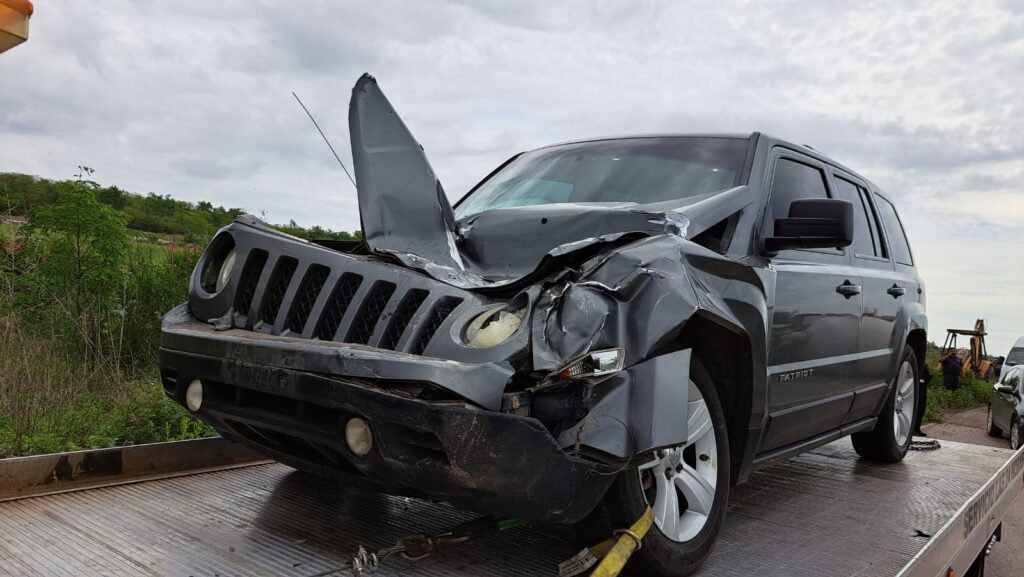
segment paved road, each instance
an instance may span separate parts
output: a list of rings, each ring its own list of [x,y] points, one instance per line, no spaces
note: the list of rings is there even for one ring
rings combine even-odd
[[[1003,530],[1003,539],[994,549],[987,563],[986,577],[1018,577],[1024,573],[1024,497],[1019,497],[1011,507],[1004,521]],[[932,438],[1005,448],[1009,448],[1009,440],[989,437],[985,431],[986,421],[986,406],[946,415],[943,423],[926,425],[922,428]]]

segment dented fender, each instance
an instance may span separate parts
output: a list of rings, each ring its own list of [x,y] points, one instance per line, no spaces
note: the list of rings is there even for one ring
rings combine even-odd
[[[751,400],[748,434],[756,441],[767,414],[766,349],[766,323],[774,276],[756,274],[749,268],[677,235],[667,234],[645,238],[590,260],[576,278],[550,287],[538,298],[532,321],[532,359],[535,370],[555,370],[592,350],[620,348],[625,352],[626,369],[592,388],[590,412],[573,428],[560,434],[559,443],[567,447],[585,447],[621,458],[631,458],[648,450],[685,443],[687,431],[679,415],[664,414],[685,405],[692,350],[679,350],[678,342],[691,319],[707,319],[742,337],[749,344],[750,382],[729,384],[750,388]]]

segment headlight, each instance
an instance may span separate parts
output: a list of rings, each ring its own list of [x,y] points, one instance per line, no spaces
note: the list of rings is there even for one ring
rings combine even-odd
[[[509,311],[503,306],[488,310],[472,320],[465,329],[464,340],[467,346],[475,348],[489,348],[499,345],[509,339],[518,329],[522,323],[526,310],[522,308],[515,311]]]
[[[623,368],[624,354],[623,349],[610,349],[599,351],[594,351],[568,364],[554,375],[554,380],[564,380],[576,378],[608,375],[619,371]]]
[[[217,277],[216,286],[216,291],[219,292],[225,287],[230,278],[236,258],[236,252],[235,248],[232,248],[221,265],[219,273]]]
[[[201,287],[206,293],[216,294],[224,289],[231,277],[236,258],[236,249],[233,237],[227,233],[221,233],[212,241],[201,264],[202,268],[200,276]]]

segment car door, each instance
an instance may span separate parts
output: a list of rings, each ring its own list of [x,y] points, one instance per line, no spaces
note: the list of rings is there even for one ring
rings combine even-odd
[[[851,384],[855,389],[855,400],[843,423],[851,422],[873,415],[887,391],[892,356],[901,352],[895,350],[896,324],[900,303],[899,291],[891,290],[896,281],[895,267],[881,233],[881,225],[867,185],[863,180],[842,170],[832,168],[834,188],[839,198],[850,201],[854,206],[854,242],[849,248],[852,255],[852,262],[862,280],[863,304],[858,337],[858,349],[860,356],[856,373],[851,376]]]
[[[886,251],[893,264],[894,271],[892,278],[878,279],[882,282],[872,285],[870,296],[866,291],[865,298],[877,303],[885,302],[894,305],[896,313],[909,304],[922,301],[923,296],[910,245],[894,203],[878,190],[873,190],[871,197],[876,210]],[[885,346],[891,347],[894,354],[890,357],[873,357],[877,362],[870,367],[873,373],[887,379],[895,375],[899,356],[907,336],[905,332],[907,327],[905,321],[896,325],[887,334],[883,329],[875,333],[878,340],[873,346],[881,347],[883,338],[889,339]]]
[[[1024,369],[1018,366],[1010,369],[1002,378],[1000,382],[1000,386],[1008,386],[1014,389],[1012,393],[995,392],[992,410],[993,422],[1003,431],[1008,432],[1010,427],[1012,416],[1016,414],[1018,397],[1021,393],[1022,374],[1024,376]]]
[[[770,267],[777,274],[769,335],[769,420],[761,445],[762,452],[793,444],[839,427],[851,406],[853,395],[849,379],[858,372],[858,332],[862,305],[861,280],[851,264],[849,251],[842,249],[782,250],[770,258]],[[779,146],[772,155],[768,203],[762,233],[767,236],[773,234],[774,219],[787,216],[789,204],[795,199],[832,197],[824,165],[816,160]]]

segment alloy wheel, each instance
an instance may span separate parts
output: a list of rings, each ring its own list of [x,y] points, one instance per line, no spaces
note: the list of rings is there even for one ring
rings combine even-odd
[[[1019,422],[1015,421],[1011,426],[1010,437],[1010,445],[1012,449],[1016,450],[1020,448],[1020,426]]]
[[[654,460],[640,467],[641,482],[647,502],[652,506],[655,524],[668,539],[678,542],[687,542],[696,537],[708,521],[716,495],[718,472],[718,454],[713,421],[708,405],[695,383],[691,379],[689,386],[687,421],[688,440],[684,445],[658,451]]]
[[[893,423],[897,444],[902,447],[907,441],[913,430],[915,415],[916,401],[915,378],[913,368],[909,359],[903,361],[897,376],[897,386],[894,410]]]

